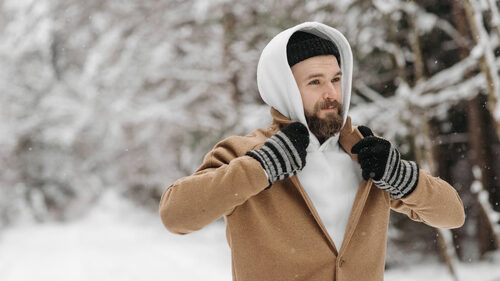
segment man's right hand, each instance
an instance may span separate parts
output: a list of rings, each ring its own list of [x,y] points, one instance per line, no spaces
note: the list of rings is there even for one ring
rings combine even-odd
[[[246,155],[253,157],[260,162],[268,177],[269,185],[266,189],[271,187],[274,182],[278,180],[282,180],[295,175],[298,171],[302,170],[306,163],[306,149],[309,144],[309,134],[306,126],[299,122],[295,122],[288,125],[270,138],[264,143],[263,147],[257,150],[252,150],[247,152]]]

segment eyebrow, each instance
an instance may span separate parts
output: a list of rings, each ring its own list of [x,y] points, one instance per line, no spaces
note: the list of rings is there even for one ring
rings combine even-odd
[[[324,77],[324,75],[320,73],[315,73],[310,75],[304,80],[308,80],[314,78],[320,77]],[[342,75],[342,72],[340,71],[338,71],[334,76]]]

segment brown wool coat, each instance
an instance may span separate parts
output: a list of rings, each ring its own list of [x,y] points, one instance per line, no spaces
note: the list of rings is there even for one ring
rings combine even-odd
[[[291,280],[303,280],[374,281],[383,280],[388,225],[390,209],[406,214],[410,219],[441,228],[455,228],[463,225],[465,216],[462,202],[457,193],[448,183],[420,169],[418,184],[413,193],[400,200],[393,200],[388,193],[374,186],[371,180],[362,182],[355,198],[341,249],[336,248],[305,191],[296,176],[274,183],[270,189],[264,190],[268,185],[266,176],[259,162],[245,155],[248,150],[260,148],[267,139],[291,121],[272,108],[273,123],[267,130],[259,129],[244,137],[238,136],[230,137],[218,143],[212,151],[207,154],[201,166],[193,175],[179,179],[166,190],[161,199],[159,211],[163,223],[169,231],[179,234],[186,234],[199,229],[223,216],[227,226],[226,231],[232,257],[233,280],[242,281]],[[363,137],[351,123],[349,117],[338,140],[346,152]],[[349,155],[356,160],[356,155]]]

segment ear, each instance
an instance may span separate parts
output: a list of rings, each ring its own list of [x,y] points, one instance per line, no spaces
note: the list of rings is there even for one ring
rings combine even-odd
[[[357,128],[363,136],[363,137],[374,136],[374,135],[371,129],[365,126],[358,126]]]

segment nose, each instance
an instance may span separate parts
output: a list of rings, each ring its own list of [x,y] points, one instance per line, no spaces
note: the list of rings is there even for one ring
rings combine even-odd
[[[330,83],[328,83],[324,91],[323,98],[325,99],[336,100],[340,100],[341,98],[341,92],[339,88],[338,90],[335,86]]]

